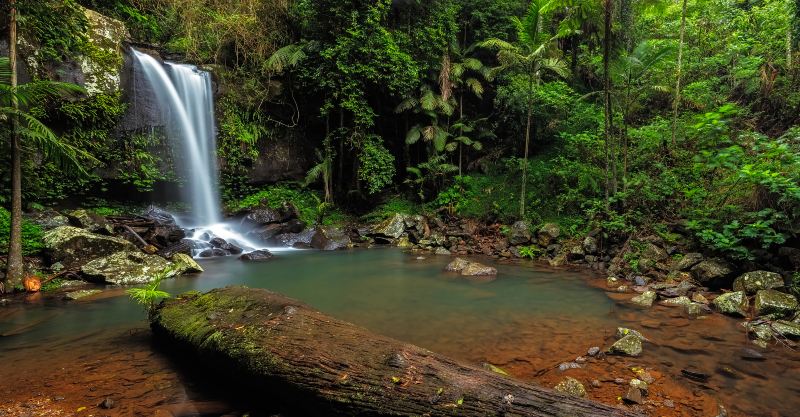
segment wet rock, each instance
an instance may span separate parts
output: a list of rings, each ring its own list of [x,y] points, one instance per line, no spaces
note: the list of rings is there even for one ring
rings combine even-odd
[[[199,273],[204,272],[203,268],[190,256],[183,253],[175,253],[170,259],[174,265],[175,269],[179,275],[187,273]]]
[[[617,339],[621,339],[629,335],[633,335],[643,341],[649,340],[640,332],[636,330],[628,328],[622,327],[618,327],[616,331],[615,336]]]
[[[704,304],[692,302],[684,305],[684,311],[690,318],[695,318],[706,315],[711,312],[710,308]]]
[[[333,250],[345,249],[351,246],[352,243],[348,235],[340,229],[332,227],[318,227],[315,232],[311,240],[311,247],[315,249],[330,251]]]
[[[114,237],[95,234],[80,228],[69,226],[62,226],[46,232],[43,239],[46,252],[53,261],[61,262],[66,267],[74,267],[86,262],[122,251],[137,251],[136,247],[129,241]]]
[[[229,254],[227,252],[222,249],[218,248],[210,248],[202,251],[197,255],[201,258],[219,257],[226,256]]]
[[[596,238],[591,236],[587,236],[582,242],[582,246],[585,253],[590,254],[596,254],[598,251],[598,242]]]
[[[695,368],[686,368],[681,370],[681,374],[690,379],[699,382],[707,382],[710,378],[711,375],[700,370]]]
[[[566,362],[559,364],[558,370],[562,372],[573,369],[581,369],[582,367],[579,363],[573,362]]]
[[[749,309],[749,300],[744,292],[736,292],[726,293],[721,295],[714,299],[712,303],[718,312],[725,314],[746,317]]]
[[[686,253],[678,262],[675,269],[679,271],[687,271],[699,263],[704,259],[703,255],[699,253]]]
[[[659,295],[660,295],[666,298],[672,298],[682,296],[684,296],[697,287],[692,281],[687,279],[688,280],[683,281],[676,285],[671,285],[664,288],[659,291]]]
[[[77,227],[87,230],[93,233],[98,233],[107,235],[113,233],[113,228],[109,225],[104,217],[88,210],[80,209],[79,210],[75,210],[68,213],[66,215],[71,225]]]
[[[696,303],[705,304],[703,305],[708,305],[709,303],[708,299],[700,293],[698,292],[697,292],[692,295],[691,300]]]
[[[77,300],[95,295],[100,293],[103,291],[96,289],[85,289],[87,290],[82,290],[69,292],[64,295],[64,300],[73,300],[71,301]]]
[[[642,391],[639,389],[634,387],[630,387],[623,398],[625,402],[636,404],[643,404],[644,400]]]
[[[497,274],[497,269],[479,263],[466,260],[462,258],[456,258],[445,267],[445,271],[453,272],[457,272],[464,276],[489,276]]]
[[[686,296],[678,296],[680,297],[671,298],[663,300],[659,303],[662,305],[672,307],[682,307],[693,302]]]
[[[608,276],[606,281],[607,285],[607,287],[612,288],[618,288],[621,283],[620,279],[616,277],[612,276]]]
[[[446,256],[450,256],[451,254],[452,253],[448,250],[442,247],[438,247],[434,252],[435,255]]]
[[[577,261],[583,259],[585,255],[584,249],[579,245],[577,245],[572,247],[567,255],[567,259],[570,261]]]
[[[751,322],[743,322],[742,324],[746,329],[749,335],[754,336],[756,340],[753,342],[759,345],[765,347],[767,343],[774,337],[776,333],[774,332],[770,323],[766,322],[756,321]]]
[[[239,260],[251,262],[260,262],[267,261],[273,258],[273,254],[269,251],[265,249],[261,249],[263,250],[258,250],[244,254],[239,257]]]
[[[292,204],[285,204],[278,208],[273,208],[264,206],[250,209],[241,221],[242,225],[251,227],[260,226],[277,223],[285,223],[298,218],[298,211]]]
[[[207,242],[214,248],[225,249],[222,247],[228,244],[228,242],[222,238],[218,237],[214,237]]]
[[[620,355],[637,356],[642,353],[642,340],[638,337],[632,334],[630,334],[617,341],[609,348],[608,353],[611,354]]]
[[[113,399],[109,398],[105,398],[99,405],[100,408],[105,409],[111,409],[115,407],[115,402]]]
[[[774,332],[779,334],[787,338],[796,339],[800,338],[800,324],[795,323],[790,321],[781,320],[777,320],[771,324],[771,327]]]
[[[557,384],[554,388],[555,391],[577,397],[586,397],[586,391],[582,383],[581,383],[576,379],[571,377],[567,377]]]
[[[700,262],[691,268],[691,272],[694,278],[702,285],[724,285],[724,281],[728,279],[734,271],[733,267],[728,263],[721,259],[708,259]]]
[[[650,279],[646,277],[642,276],[636,276],[634,279],[634,283],[638,286],[646,286],[650,281]]]
[[[560,228],[557,224],[553,223],[547,223],[540,228],[537,233],[537,239],[540,246],[545,247],[549,245],[554,243],[560,235]]]
[[[765,271],[753,271],[741,275],[734,280],[733,287],[733,291],[743,291],[750,295],[754,294],[761,290],[774,289],[784,287],[784,281],[781,275],[773,272]]]
[[[531,237],[530,224],[525,221],[517,221],[511,225],[508,238],[510,245],[524,245],[531,241]]]
[[[777,314],[783,316],[788,315],[794,312],[798,309],[798,300],[792,295],[773,290],[760,290],[756,295],[754,304],[756,315],[761,316],[769,314]]]
[[[315,229],[307,229],[299,233],[287,233],[278,235],[269,240],[268,244],[271,246],[298,247],[310,247],[312,239],[315,233]]]
[[[506,371],[501,368],[489,363],[484,362],[482,365],[483,368],[492,372],[493,372],[506,376],[510,375],[506,372]]]
[[[391,217],[373,227],[373,228],[369,234],[395,239],[399,238],[405,231],[407,222],[411,216],[403,214],[397,213]]]
[[[596,347],[593,347],[589,348],[587,352],[588,356],[593,357],[599,354],[600,352],[600,348],[595,346]]]
[[[657,298],[657,294],[653,291],[647,291],[637,296],[633,297],[630,301],[635,304],[644,307],[651,307]]]
[[[630,387],[636,388],[640,390],[643,393],[647,393],[648,391],[649,386],[647,382],[641,380],[636,378],[632,378],[629,383]]]
[[[761,353],[751,348],[743,348],[740,352],[740,357],[745,360],[752,361],[762,361],[766,360],[765,356]]]
[[[146,254],[136,251],[120,251],[105,257],[99,258],[89,262],[81,267],[81,274],[91,281],[115,285],[131,285],[148,283],[162,276],[169,277],[177,275],[172,264],[160,256]]]

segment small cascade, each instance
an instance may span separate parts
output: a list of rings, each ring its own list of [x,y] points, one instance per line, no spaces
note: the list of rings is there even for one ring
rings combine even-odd
[[[190,209],[187,215],[179,217],[180,226],[194,230],[193,237],[195,244],[193,251],[195,256],[208,249],[213,249],[214,239],[223,239],[237,250],[226,252],[234,254],[241,249],[246,252],[258,249],[259,245],[246,239],[233,224],[223,222],[219,191],[216,146],[216,133],[212,82],[210,74],[194,66],[167,62],[162,63],[151,56],[133,49],[133,56],[137,66],[135,70],[140,70],[152,88],[155,98],[167,124],[166,132],[176,154],[183,156],[176,159],[176,168],[184,173],[186,184],[181,197]]]

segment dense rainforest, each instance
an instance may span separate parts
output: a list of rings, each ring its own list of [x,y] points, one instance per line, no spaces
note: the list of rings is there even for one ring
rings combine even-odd
[[[655,300],[679,303],[692,319],[713,311],[752,318],[744,327],[760,348],[775,340],[792,347],[800,333],[800,147],[800,0],[0,0],[0,280],[0,293],[57,290],[70,276],[111,285],[156,283],[131,295],[144,303],[155,330],[174,335],[169,309],[202,307],[156,306],[155,300],[170,296],[158,288],[163,278],[206,268],[192,259],[242,254],[246,261],[269,259],[272,254],[200,228],[181,228],[180,216],[198,209],[180,195],[191,191],[195,157],[170,145],[176,109],[158,108],[164,88],[147,80],[156,73],[149,61],[209,77],[212,122],[206,127],[184,113],[186,125],[211,139],[213,198],[221,200],[220,215],[250,228],[241,234],[272,246],[324,249],[392,244],[419,253],[483,257],[504,263],[526,259],[556,267],[580,265],[602,276],[602,288],[638,293],[632,303],[649,308]],[[104,267],[76,260],[90,246],[94,256],[128,252],[128,262],[157,265],[158,273],[136,272],[150,279],[116,278]],[[69,224],[89,232],[68,231],[89,242],[61,250],[56,232]],[[447,269],[468,275],[497,275],[494,266],[450,263]],[[199,100],[176,85],[174,95],[187,103]],[[707,374],[686,367],[678,372],[705,381]],[[253,295],[258,303],[286,302],[271,295]],[[648,340],[622,331],[619,342]],[[761,291],[777,292],[774,310]],[[630,357],[630,345],[615,350]],[[645,404],[623,395],[626,404]]]

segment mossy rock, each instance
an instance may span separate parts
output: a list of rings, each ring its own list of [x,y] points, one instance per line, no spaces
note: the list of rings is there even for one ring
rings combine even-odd
[[[149,283],[161,276],[171,277],[177,275],[177,271],[172,263],[157,255],[149,255],[136,251],[120,251],[105,257],[96,259],[82,266],[80,271],[87,279],[97,282],[115,285],[132,285]]]
[[[773,290],[760,290],[756,295],[754,304],[756,313],[758,316],[762,316],[770,314],[776,314],[782,316],[788,315],[798,310],[798,300],[792,295]]]
[[[719,312],[724,314],[741,316],[743,317],[747,316],[747,312],[749,309],[749,301],[746,295],[743,291],[737,291],[723,294],[714,299],[712,303]]]
[[[120,238],[95,234],[83,229],[71,226],[62,226],[46,232],[43,238],[46,251],[53,262],[60,262],[66,267],[75,267],[90,261],[122,251],[134,251],[138,249],[130,242]]]
[[[785,285],[784,281],[781,275],[777,273],[766,271],[753,271],[741,275],[734,280],[733,287],[733,291],[743,291],[750,295],[755,294],[761,290],[781,288]]]
[[[611,354],[633,356],[638,356],[643,352],[641,338],[633,334],[628,334],[616,342],[608,349],[608,353]]]

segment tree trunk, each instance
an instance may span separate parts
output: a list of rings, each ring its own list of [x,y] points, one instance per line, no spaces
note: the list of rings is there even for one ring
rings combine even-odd
[[[604,0],[604,28],[603,67],[604,71],[603,75],[604,79],[604,142],[605,164],[605,198],[606,210],[610,205],[611,173],[611,157],[610,152],[612,111],[611,106],[611,88],[610,65],[612,18],[612,0]]]
[[[21,160],[21,146],[18,126],[19,118],[15,115],[11,119],[11,210],[9,248],[5,289],[10,291],[22,282],[24,271],[24,263],[22,251],[22,201],[21,178],[22,173]],[[17,87],[17,54],[16,50],[17,42],[17,25],[16,0],[10,0],[9,39],[9,53],[11,77],[10,85],[13,92]],[[12,106],[16,111],[19,106],[16,97],[12,95]]]
[[[151,313],[151,326],[156,336],[185,356],[185,352],[196,352],[204,366],[212,366],[257,392],[270,393],[270,398],[281,398],[295,415],[429,416],[561,416],[634,417],[635,413],[523,383],[496,373],[458,362],[413,345],[371,333],[366,329],[329,317],[299,302],[266,290],[229,287],[204,294],[185,295],[161,304]]]
[[[676,145],[676,136],[679,107],[681,98],[682,64],[683,53],[685,34],[686,15],[687,5],[687,0],[683,0],[682,4],[681,21],[679,40],[679,45],[677,61],[676,76],[676,82],[675,95],[673,103],[673,119],[671,137],[671,144],[674,149]]]
[[[464,122],[463,109],[463,97],[464,95],[462,91],[459,97],[459,122],[462,126],[459,133],[463,138],[463,126]],[[459,162],[458,166],[459,170],[459,176],[463,175],[462,174],[462,151],[464,144],[458,141],[459,153]]]
[[[520,201],[520,220],[525,219],[525,204],[526,192],[527,174],[530,136],[532,121],[532,104],[533,82],[533,74],[529,74],[527,106],[527,116],[526,131],[524,149],[523,166],[521,190]]]

